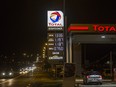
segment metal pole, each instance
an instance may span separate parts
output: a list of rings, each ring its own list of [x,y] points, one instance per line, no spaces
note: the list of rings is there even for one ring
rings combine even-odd
[[[86,44],[84,44],[84,65],[87,66],[86,59]]]
[[[67,41],[68,43],[67,38],[67,19],[65,13],[65,0],[63,0],[63,7],[64,19],[64,53],[65,63],[67,60],[67,56],[68,52],[67,54],[68,50],[67,52],[68,49],[67,47],[68,47]]]
[[[65,16],[65,0],[63,0],[63,6],[64,18]]]
[[[69,49],[70,53],[69,51],[70,56],[69,59],[69,63],[72,63],[72,35],[70,33],[69,42]]]
[[[113,81],[113,69],[112,64],[113,66],[112,59],[112,51],[110,51],[110,68],[111,78]]]

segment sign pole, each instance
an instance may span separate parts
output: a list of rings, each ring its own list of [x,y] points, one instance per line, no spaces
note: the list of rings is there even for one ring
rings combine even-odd
[[[113,80],[113,70],[112,63],[113,65],[112,60],[112,51],[110,51],[110,70],[111,76],[111,80]]]

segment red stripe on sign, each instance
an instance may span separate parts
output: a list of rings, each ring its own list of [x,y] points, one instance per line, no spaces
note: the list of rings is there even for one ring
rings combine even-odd
[[[73,31],[87,31],[89,29],[88,26],[71,26],[68,28],[68,32]]]

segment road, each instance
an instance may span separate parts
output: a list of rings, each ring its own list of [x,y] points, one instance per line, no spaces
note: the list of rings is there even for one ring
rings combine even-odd
[[[46,73],[42,71],[35,70],[34,72],[31,72],[27,74],[18,76],[14,78],[10,79],[0,79],[0,87],[62,87],[62,84],[63,80],[58,80],[57,78],[57,80],[52,78]],[[80,81],[77,87],[116,87],[116,83],[108,82],[110,81],[105,82],[104,81],[102,85],[84,85],[83,86],[82,81]],[[72,87],[74,87],[73,85]]]
[[[47,84],[48,85],[49,84],[50,86],[50,84],[54,85],[55,83],[55,85],[61,83],[59,80],[59,82],[55,80],[54,80],[48,76],[49,75],[44,72],[41,72],[37,70],[36,69],[33,73],[31,72],[27,74],[18,76],[14,78],[10,79],[0,79],[0,87],[42,87]]]
[[[104,81],[103,81],[102,85],[83,85],[82,81],[79,81],[79,85],[78,83],[77,87],[116,87],[116,82],[113,82],[109,80],[110,81],[106,80]]]
[[[21,75],[11,79],[1,79],[0,82],[0,87],[27,87],[31,84],[33,83],[31,82],[35,82],[37,78],[34,77],[36,76],[31,76],[31,74],[24,74],[26,75]],[[29,77],[29,75],[30,75],[30,76]]]
[[[101,85],[85,85],[79,84],[79,86],[77,87],[116,87],[116,84],[109,83],[105,83]]]

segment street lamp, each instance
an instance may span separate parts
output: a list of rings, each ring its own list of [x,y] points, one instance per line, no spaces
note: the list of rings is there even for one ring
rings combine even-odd
[[[44,44],[47,46],[47,43]]]
[[[47,43],[45,43],[45,46],[43,48],[43,58],[46,58],[47,54]]]
[[[24,53],[22,54],[25,56],[28,54]]]

